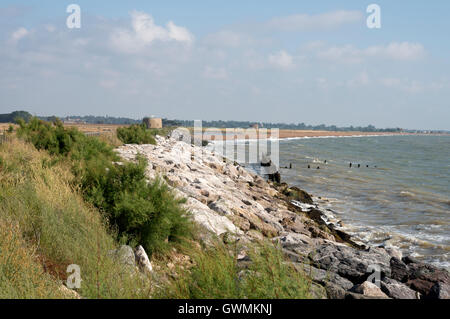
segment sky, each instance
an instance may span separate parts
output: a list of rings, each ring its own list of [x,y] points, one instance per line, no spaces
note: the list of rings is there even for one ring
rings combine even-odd
[[[311,1],[228,0],[224,1],[193,0],[189,1],[100,1],[0,0],[0,114],[22,109],[37,115],[50,116],[85,115],[118,116],[138,119],[148,115],[172,119],[235,120],[352,126],[400,127],[410,129],[450,130],[450,1]],[[373,3],[380,7],[381,28],[368,28],[366,8]],[[71,3],[81,7],[81,28],[67,28],[69,14],[66,10]]]

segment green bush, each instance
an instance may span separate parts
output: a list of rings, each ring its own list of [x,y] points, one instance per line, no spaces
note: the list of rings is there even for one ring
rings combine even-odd
[[[135,124],[127,127],[117,128],[117,134],[118,138],[125,144],[156,144],[154,137],[154,133],[146,128],[146,125],[142,123],[143,124]]]
[[[43,149],[62,159],[68,158],[74,176],[73,185],[80,186],[84,199],[103,211],[112,226],[117,228],[119,236],[142,244],[149,253],[164,250],[171,243],[183,237],[189,237],[191,230],[186,211],[181,208],[180,202],[165,185],[158,180],[148,183],[145,173],[147,163],[144,158],[139,157],[137,163],[128,162],[122,163],[117,163],[120,159],[114,151],[112,146],[96,137],[86,136],[77,130],[64,128],[61,122],[57,119],[53,124],[34,118],[27,124],[22,121],[19,125],[18,135],[31,142],[38,149]],[[50,161],[42,165],[51,165]]]
[[[156,251],[162,251],[169,246],[169,243],[178,241],[182,238],[189,237],[191,230],[191,223],[188,218],[187,212],[182,209],[180,205],[182,201],[176,198],[164,183],[157,179],[148,183],[145,174],[147,164],[144,158],[138,157],[137,163],[126,162],[120,165],[112,165],[107,169],[96,161],[89,162],[86,168],[87,172],[82,182],[85,189],[85,198],[96,206],[107,212],[110,222],[118,228],[119,234],[125,235],[130,239],[143,245],[150,254]]]

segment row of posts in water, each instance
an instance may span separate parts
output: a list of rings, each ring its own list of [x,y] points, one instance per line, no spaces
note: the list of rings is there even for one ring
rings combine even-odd
[[[355,164],[354,166],[354,164],[350,162],[349,164],[349,168],[355,167],[360,168],[361,166],[361,164]],[[290,162],[289,167],[287,166],[281,168],[288,169],[292,169],[292,162],[291,164]],[[307,167],[309,169],[311,169],[311,165],[309,163]],[[324,164],[327,164],[327,160],[326,161],[325,159]],[[318,165],[316,169],[320,169],[320,165],[319,167]],[[366,165],[366,168],[369,168],[369,165]],[[376,164],[375,166],[372,167],[377,168]]]

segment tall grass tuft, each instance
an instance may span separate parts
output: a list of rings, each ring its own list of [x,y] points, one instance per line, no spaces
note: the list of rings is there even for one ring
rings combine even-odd
[[[237,261],[238,247],[217,242],[213,247],[205,248],[192,248],[188,253],[194,264],[191,268],[178,268],[176,274],[160,292],[156,295],[161,298],[194,299],[208,299],[223,298],[240,299],[245,298],[256,299],[260,298],[275,299],[296,298],[300,299],[311,298],[311,281],[304,272],[297,269],[286,260],[279,248],[268,242],[252,244],[249,253],[250,261],[240,265]]]

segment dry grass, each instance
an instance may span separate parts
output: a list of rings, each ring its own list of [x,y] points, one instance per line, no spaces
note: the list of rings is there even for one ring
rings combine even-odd
[[[23,238],[21,228],[15,223],[6,221],[2,218],[0,221],[0,298],[61,298],[65,296],[58,290],[59,284],[57,280],[45,272],[37,257],[36,247],[28,245]]]
[[[118,245],[109,233],[107,225],[99,212],[86,204],[70,183],[73,178],[68,165],[63,162],[55,162],[44,152],[39,152],[32,146],[15,139],[0,146],[0,224],[9,225],[13,220],[16,225],[12,234],[17,241],[11,242],[11,249],[20,251],[29,258],[23,258],[30,266],[22,266],[9,259],[2,259],[0,266],[4,269],[16,269],[17,271],[7,273],[4,281],[9,283],[10,289],[3,292],[2,298],[16,298],[20,296],[25,298],[58,296],[52,283],[60,283],[67,265],[76,263],[81,269],[82,285],[78,292],[85,298],[149,298],[150,284],[148,279],[136,280],[136,273],[125,269],[110,257],[109,251]],[[29,270],[38,265],[47,271],[45,282],[40,285],[30,287],[24,290],[20,287],[28,287],[27,276],[40,277],[39,266],[34,272]],[[21,275],[19,272],[21,266],[30,275]],[[41,290],[49,290],[44,296]]]

